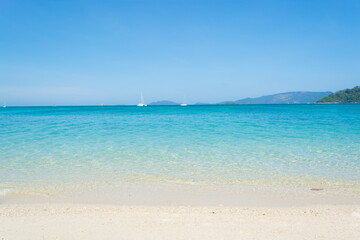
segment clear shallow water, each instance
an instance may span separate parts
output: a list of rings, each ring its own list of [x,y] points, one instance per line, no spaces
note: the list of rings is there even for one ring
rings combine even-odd
[[[57,187],[79,184],[113,184],[133,182],[144,183],[213,184],[243,184],[300,186],[317,183],[316,184],[345,188],[360,188],[360,105],[245,105],[243,106],[196,106],[180,107],[176,106],[146,107],[142,108],[125,106],[105,107],[12,107],[0,109],[0,189],[47,186]]]

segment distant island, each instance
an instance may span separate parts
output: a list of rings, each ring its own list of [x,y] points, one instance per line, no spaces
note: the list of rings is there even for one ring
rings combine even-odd
[[[198,103],[192,104],[195,105],[215,105],[210,103],[196,102]]]
[[[360,87],[357,86],[351,89],[347,89],[333,93],[329,91],[323,92],[311,92],[307,91],[289,92],[281,93],[253,98],[246,98],[234,101],[226,101],[217,103],[216,105],[231,105],[254,104],[303,104],[326,103],[360,103]],[[148,105],[156,106],[167,105],[179,105],[181,104],[173,101],[165,100],[153,102]],[[199,102],[192,105],[214,105],[216,104],[205,103]]]
[[[360,103],[360,87],[358,86],[355,87],[351,89],[346,89],[329,95],[320,99],[321,100],[316,101],[316,103]]]
[[[301,91],[303,92],[288,92],[271,95],[264,96],[255,98],[246,98],[235,101],[221,102],[217,104],[224,104],[228,105],[235,104],[307,104],[314,103],[318,100],[331,94],[333,92],[307,92]]]
[[[158,101],[147,104],[150,105],[157,106],[166,105],[180,105],[180,103],[177,103],[172,101],[166,100],[161,100],[163,101]]]

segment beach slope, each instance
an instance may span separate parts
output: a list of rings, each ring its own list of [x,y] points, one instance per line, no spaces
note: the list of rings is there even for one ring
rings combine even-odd
[[[360,239],[360,205],[335,206],[330,205],[299,207],[266,208],[252,207],[225,207],[221,206],[213,207],[157,207],[94,205],[57,204],[2,204],[0,208],[0,239],[6,240],[39,239],[85,239],[89,240],[96,239],[240,239],[282,239],[286,240],[331,239]]]

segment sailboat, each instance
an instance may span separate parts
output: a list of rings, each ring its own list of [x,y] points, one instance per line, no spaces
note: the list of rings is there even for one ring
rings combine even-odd
[[[5,104],[1,107],[6,108],[7,107],[6,104],[6,102],[3,103]]]
[[[143,95],[141,91],[141,100],[139,104],[136,105],[139,107],[144,107],[148,105],[144,103]]]

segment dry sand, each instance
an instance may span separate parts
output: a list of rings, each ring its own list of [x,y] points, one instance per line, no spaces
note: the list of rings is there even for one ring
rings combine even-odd
[[[0,209],[0,240],[39,239],[85,239],[89,240],[96,239],[240,239],[276,239],[293,240],[326,239],[353,240],[360,239],[360,205],[346,205],[338,206],[330,205],[299,207],[265,208],[257,207],[185,207],[177,206],[171,207],[129,206],[59,204],[1,204]]]
[[[10,191],[0,199],[0,240],[49,240],[62,239],[66,240],[119,239],[248,239],[304,240],[323,239],[355,240],[360,239],[360,198],[358,192],[334,191],[327,189],[320,191],[311,191],[310,188],[298,189],[227,186],[219,186],[215,187],[199,186],[129,185],[130,186],[107,187],[80,191],[77,189],[57,195],[42,197],[15,195]]]

